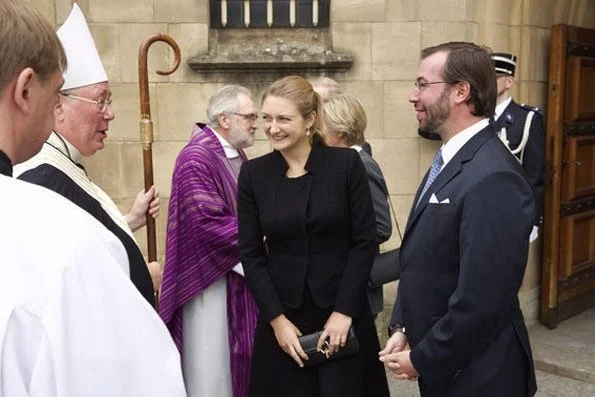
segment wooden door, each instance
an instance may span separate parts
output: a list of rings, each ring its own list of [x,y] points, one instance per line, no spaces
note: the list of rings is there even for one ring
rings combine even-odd
[[[555,24],[552,29],[548,91],[546,158],[546,175],[544,221],[541,306],[540,321],[553,329],[560,321],[595,305],[595,30]]]

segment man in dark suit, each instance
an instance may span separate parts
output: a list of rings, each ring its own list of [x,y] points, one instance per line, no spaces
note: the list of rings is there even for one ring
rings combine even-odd
[[[487,49],[469,43],[447,43],[422,50],[416,83],[409,100],[414,106],[421,129],[439,133],[443,142],[415,197],[401,249],[401,279],[390,325],[391,336],[380,356],[397,379],[419,379],[421,396],[492,397],[524,397],[534,395],[536,388],[530,345],[517,295],[523,276],[528,253],[528,240],[534,217],[534,198],[520,165],[497,137],[489,121],[496,105],[496,77]]]
[[[531,234],[530,241],[534,241],[538,236],[538,228],[540,224],[543,206],[544,178],[545,150],[545,136],[544,119],[540,109],[528,105],[515,103],[511,95],[511,90],[514,84],[514,79],[517,57],[507,53],[493,53],[491,57],[493,61],[497,77],[497,104],[494,117],[498,135],[508,148],[517,158],[526,172],[527,180],[532,188],[536,204],[536,209],[533,229]]]

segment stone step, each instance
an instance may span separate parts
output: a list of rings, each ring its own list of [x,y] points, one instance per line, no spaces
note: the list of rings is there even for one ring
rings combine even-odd
[[[590,383],[568,378],[569,377],[560,376],[538,370],[536,376],[538,390],[535,397],[590,397],[595,396],[595,385]],[[388,378],[390,394],[391,397],[421,397],[416,382],[394,380],[389,374]]]
[[[529,333],[533,350],[535,369],[548,373],[590,383],[595,385],[595,307],[563,322],[556,328],[551,330],[540,324],[535,325],[529,328]]]

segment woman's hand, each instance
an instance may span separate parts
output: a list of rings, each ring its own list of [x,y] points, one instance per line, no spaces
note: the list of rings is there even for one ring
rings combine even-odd
[[[289,320],[282,314],[270,321],[270,324],[274,330],[275,336],[280,347],[288,354],[289,354],[300,367],[304,367],[303,360],[308,360],[308,357],[302,348],[297,337],[302,336],[302,334],[299,329]]]
[[[328,337],[330,347],[328,353],[332,354],[337,351],[346,344],[348,332],[352,324],[352,317],[343,314],[338,312],[332,312],[327,320],[317,345],[317,349],[321,350],[324,344],[324,342]]]

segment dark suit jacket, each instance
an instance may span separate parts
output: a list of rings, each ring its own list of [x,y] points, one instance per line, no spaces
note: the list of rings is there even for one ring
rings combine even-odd
[[[529,184],[532,188],[536,204],[536,211],[534,221],[534,225],[539,225],[543,210],[543,206],[545,159],[545,131],[543,115],[539,109],[524,105],[520,105],[513,100],[505,109],[496,122],[497,131],[504,127],[506,130],[510,150],[514,150],[518,147],[522,139],[525,122],[530,111],[536,112],[533,117],[527,143],[523,152],[522,165],[525,171]],[[516,154],[517,158],[521,158],[521,154]]]
[[[378,164],[369,153],[363,150],[358,152],[365,168],[370,188],[375,215],[376,223],[376,241],[379,246],[390,238],[392,232],[392,228],[388,198],[388,189],[382,172]]]
[[[398,296],[390,323],[405,325],[408,340],[412,348],[411,360],[420,375],[420,387],[423,396],[483,397],[490,396],[532,396],[536,389],[529,341],[517,295],[522,281],[528,254],[528,245],[534,213],[534,199],[520,166],[496,135],[492,127],[488,126],[469,140],[442,170],[417,207],[413,206],[400,251],[401,273]],[[448,204],[428,203],[433,193],[439,201],[450,200]]]
[[[388,189],[382,171],[377,163],[367,151],[361,150],[359,154],[365,168],[371,193],[376,223],[376,243],[380,245],[389,239],[392,232],[392,228],[388,198]],[[368,286],[367,291],[368,299],[372,314],[376,315],[382,312],[384,304],[383,297],[383,285],[372,287]]]
[[[238,180],[238,210],[240,259],[244,267],[247,282],[259,306],[262,319],[267,322],[284,312],[284,307],[299,308],[302,303],[305,283],[309,286],[315,303],[319,308],[329,308],[355,318],[367,304],[365,291],[373,259],[377,248],[375,240],[376,227],[370,193],[364,167],[356,151],[349,149],[323,147],[315,142],[305,168],[312,178],[305,195],[300,197],[287,195],[285,174],[288,167],[282,155],[276,151],[244,163]],[[297,199],[300,212],[287,211],[295,206],[286,203]],[[308,228],[305,219],[308,212]]]

